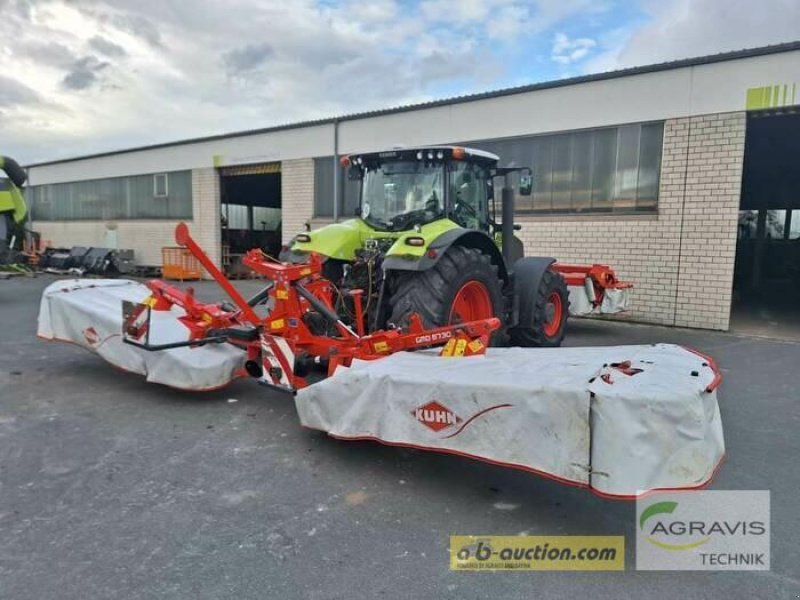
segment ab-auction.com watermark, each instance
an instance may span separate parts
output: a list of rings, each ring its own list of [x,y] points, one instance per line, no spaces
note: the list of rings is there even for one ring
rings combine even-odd
[[[624,536],[466,536],[452,535],[450,539],[450,570],[526,570],[547,571],[624,570]]]
[[[653,493],[637,500],[636,513],[636,568],[640,570],[770,570],[770,491],[692,491],[686,492]]]

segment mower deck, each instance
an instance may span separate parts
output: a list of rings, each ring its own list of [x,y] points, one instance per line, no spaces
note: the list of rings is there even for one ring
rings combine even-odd
[[[81,280],[55,282],[44,291],[39,314],[39,337],[76,343],[96,353],[119,368],[145,375],[149,381],[189,390],[217,388],[246,373],[265,385],[294,393],[301,424],[346,439],[372,439],[383,443],[451,453],[538,473],[612,497],[631,497],[656,488],[694,488],[709,482],[725,451],[715,390],[721,379],[712,360],[693,351],[670,345],[551,349],[487,349],[490,337],[502,324],[494,317],[425,329],[418,314],[412,314],[406,327],[366,332],[360,290],[352,290],[355,319],[347,324],[334,310],[332,284],[322,276],[322,259],[313,253],[305,264],[280,263],[253,249],[242,262],[272,282],[259,294],[246,301],[195,243],[184,224],[177,227],[176,241],[190,250],[233,301],[208,305],[196,301],[192,290],[182,291],[161,281]],[[612,279],[594,278],[611,290],[617,283]],[[264,317],[255,310],[268,301],[270,306]],[[610,269],[596,264],[588,269],[604,274]],[[313,374],[329,377],[316,383]],[[328,325],[320,331],[319,319]]]
[[[223,387],[239,376],[245,375],[243,368],[245,357],[241,350],[227,344],[210,344],[199,347],[181,347],[159,352],[149,352],[123,342],[123,314],[121,308],[123,302],[141,303],[150,296],[151,290],[139,282],[124,280],[76,279],[58,281],[48,286],[43,293],[40,306],[38,336],[46,340],[73,343],[99,355],[108,362],[119,369],[145,376],[147,381],[190,391],[201,391]],[[154,344],[189,340],[189,332],[179,319],[185,313],[178,306],[166,311],[153,311],[151,326]]]
[[[355,361],[350,368],[340,368],[332,377],[297,393],[296,404],[302,425],[341,439],[363,440],[459,455],[503,466],[528,471],[591,490],[606,497],[630,498],[652,489],[701,487],[711,479],[725,452],[716,388],[720,377],[711,359],[677,345],[660,345],[546,349],[490,348],[484,356],[455,360],[428,353],[398,353],[377,362]]]

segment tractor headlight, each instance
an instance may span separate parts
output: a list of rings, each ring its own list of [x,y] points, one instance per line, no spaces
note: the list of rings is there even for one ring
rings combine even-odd
[[[296,235],[294,239],[295,242],[304,243],[308,243],[312,240],[311,239],[310,235],[303,233]]]
[[[405,243],[410,246],[421,247],[425,245],[425,241],[423,237],[412,236],[405,239]]]

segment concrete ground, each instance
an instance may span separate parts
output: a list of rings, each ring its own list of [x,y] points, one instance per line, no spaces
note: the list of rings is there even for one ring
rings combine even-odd
[[[0,281],[0,599],[162,598],[530,598],[534,597],[651,598],[796,598],[800,593],[800,518],[797,511],[800,447],[797,372],[800,361],[800,344],[725,334],[582,320],[570,324],[568,345],[597,345],[664,341],[689,345],[715,356],[725,373],[720,396],[729,458],[711,489],[766,489],[772,491],[772,570],[768,572],[635,572],[634,567],[634,504],[609,500],[538,477],[449,456],[390,448],[370,443],[339,442],[299,427],[291,399],[244,380],[215,393],[191,394],[148,385],[141,378],[116,371],[95,356],[76,347],[40,342],[35,337],[39,295],[52,277]],[[626,535],[626,573],[461,573],[448,571],[448,537],[451,533]],[[250,290],[257,282],[242,282]]]
[[[759,336],[800,342],[800,304],[797,299],[796,293],[788,294],[771,294],[768,289],[764,294],[745,298],[735,298],[732,307],[730,322],[730,328],[732,332],[744,335]]]

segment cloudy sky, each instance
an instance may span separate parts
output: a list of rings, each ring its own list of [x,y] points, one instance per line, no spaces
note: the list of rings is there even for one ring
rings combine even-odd
[[[800,39],[800,0],[343,0],[0,0],[0,151],[24,163],[374,109],[631,66]]]

